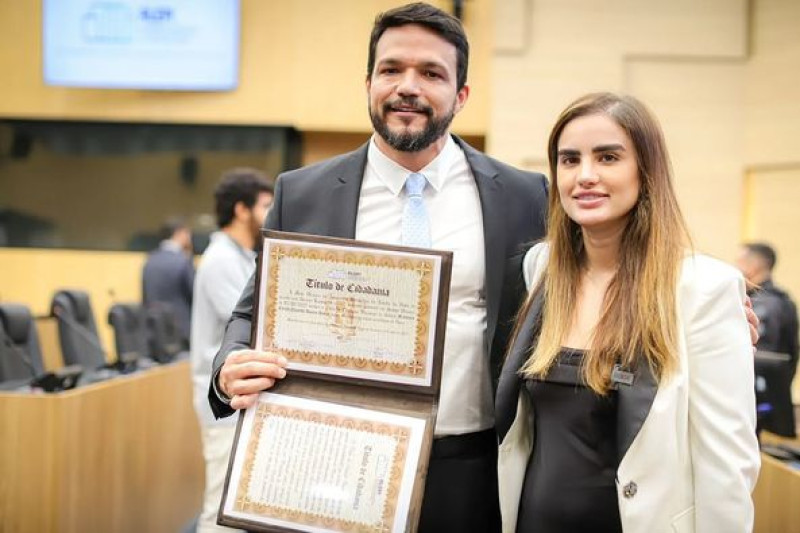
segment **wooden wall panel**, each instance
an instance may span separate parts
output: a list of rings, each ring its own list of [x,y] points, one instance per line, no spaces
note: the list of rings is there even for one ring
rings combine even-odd
[[[145,259],[145,254],[128,252],[100,252],[65,250],[19,249],[0,248],[0,301],[22,303],[30,307],[34,315],[47,315],[53,294],[60,289],[70,288],[86,290],[89,294],[101,342],[106,350],[109,360],[116,360],[112,331],[107,322],[107,313],[112,304],[118,302],[141,302],[141,272]],[[46,359],[53,355],[44,353]]]
[[[513,43],[525,43],[523,48],[509,51],[506,45],[496,51],[493,63],[491,115],[487,146],[492,154],[512,164],[532,168],[539,168],[546,155],[545,148],[548,133],[558,113],[570,101],[584,93],[603,90],[636,92],[627,84],[625,63],[630,57],[668,57],[695,60],[715,59],[723,63],[744,58],[747,46],[747,1],[714,0],[700,3],[689,0],[665,3],[652,0],[612,0],[600,3],[590,0],[529,0],[526,4],[516,2],[499,9],[498,23],[511,17],[506,12],[512,9],[527,21],[524,37],[514,37]],[[684,94],[686,102],[692,101],[692,94]],[[504,30],[498,26],[495,31],[499,34]]]
[[[793,0],[753,0],[753,13],[752,28],[753,36],[752,53],[747,68],[746,93],[746,156],[748,165],[796,164],[800,162],[800,30],[800,2]]]
[[[672,61],[637,60],[628,62],[627,84],[631,91],[648,103],[662,124],[673,164],[675,183],[681,207],[685,216],[697,250],[729,261],[735,258],[742,228],[742,208],[744,204],[743,155],[743,135],[740,127],[743,122],[743,80],[745,69],[743,62],[697,61],[676,60]]]
[[[748,173],[747,180],[748,199],[747,214],[744,224],[745,240],[767,241],[776,249],[778,260],[774,274],[775,282],[790,292],[796,302],[800,299],[800,241],[797,231],[800,226],[800,210],[796,202],[800,195],[800,165],[779,168],[754,168]]]

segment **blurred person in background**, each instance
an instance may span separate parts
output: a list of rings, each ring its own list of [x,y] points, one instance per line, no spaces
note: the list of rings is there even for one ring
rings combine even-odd
[[[759,319],[759,340],[756,346],[758,350],[777,353],[788,357],[788,370],[783,366],[765,366],[763,361],[756,380],[756,389],[759,406],[758,433],[763,429],[784,437],[792,438],[796,436],[796,423],[791,405],[791,385],[796,371],[798,359],[798,316],[795,304],[788,294],[773,283],[772,273],[778,257],[773,247],[762,242],[743,243],[737,258],[737,265],[746,279],[754,311]]]
[[[747,280],[748,294],[751,298],[754,310],[760,321],[757,348],[765,350],[790,355],[792,368],[796,370],[798,358],[798,318],[796,305],[787,292],[775,285],[772,279],[772,273],[777,260],[777,254],[769,244],[752,242],[742,245],[737,261],[737,265]]]
[[[194,304],[191,328],[191,359],[194,396],[194,405],[200,425],[204,459],[206,463],[204,502],[197,529],[198,533],[231,530],[216,524],[228,460],[234,437],[236,418],[216,420],[211,411],[207,399],[213,359],[220,347],[226,325],[244,287],[255,270],[256,250],[261,242],[260,231],[273,200],[273,187],[261,171],[248,168],[237,168],[224,173],[214,193],[216,217],[219,231],[213,233],[198,266],[194,289]]]
[[[192,232],[183,218],[171,218],[162,226],[160,234],[161,240],[159,247],[148,255],[142,274],[142,287],[143,303],[146,308],[155,304],[166,304],[174,314],[181,336],[183,348],[188,347],[189,342],[193,284],[195,274],[192,251]]]

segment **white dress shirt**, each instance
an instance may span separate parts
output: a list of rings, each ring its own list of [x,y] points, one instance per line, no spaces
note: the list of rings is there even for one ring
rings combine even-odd
[[[477,187],[464,153],[449,136],[445,147],[433,161],[420,171],[430,182],[423,192],[430,223],[432,249],[453,251],[453,265],[444,354],[440,401],[435,436],[454,435],[489,429],[494,423],[493,404],[488,355],[485,351],[485,338],[487,325],[485,291],[485,255],[482,210]],[[360,240],[398,245],[401,241],[401,221],[406,198],[404,183],[411,171],[397,164],[380,151],[373,139],[368,148],[367,163],[360,194],[355,237]]]

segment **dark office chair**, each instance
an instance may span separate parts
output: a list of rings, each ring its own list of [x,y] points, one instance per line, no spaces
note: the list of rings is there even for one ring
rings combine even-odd
[[[43,373],[43,366],[38,334],[30,311],[26,305],[10,303],[2,303],[0,307],[0,381],[29,380]]]
[[[171,307],[167,304],[157,303],[147,306],[146,315],[150,353],[152,358],[160,363],[166,363],[187,356],[178,324],[177,319]]]
[[[85,369],[91,370],[103,367],[106,363],[105,351],[100,343],[89,297],[86,292],[78,290],[61,290],[54,295],[51,305],[51,313],[58,319],[58,325],[60,344],[65,365],[79,365]]]
[[[115,334],[115,346],[117,354],[117,361],[109,366],[122,373],[127,373],[151,367],[156,363],[150,354],[149,335],[147,325],[147,315],[142,305],[131,303],[119,303],[113,305],[109,311],[108,322],[113,327]]]
[[[116,303],[109,309],[108,322],[112,327],[115,335],[115,345],[118,362],[132,362],[144,358],[150,358],[145,310],[141,305],[129,303]]]

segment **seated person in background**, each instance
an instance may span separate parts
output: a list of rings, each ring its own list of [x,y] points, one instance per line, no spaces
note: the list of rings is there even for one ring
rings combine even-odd
[[[523,264],[530,293],[521,313],[496,393],[496,421],[500,444],[499,478],[503,531],[640,533],[672,530],[690,532],[752,532],[754,512],[751,496],[761,462],[756,437],[752,354],[745,308],[744,280],[736,269],[709,257],[693,253],[674,191],[666,148],[659,124],[642,103],[632,97],[601,93],[577,99],[561,114],[549,137],[548,154],[553,185],[549,203],[547,240],[530,249]]]
[[[235,432],[236,417],[215,420],[207,400],[208,386],[211,376],[213,359],[220,347],[227,322],[249,278],[255,270],[256,248],[261,241],[260,230],[273,199],[273,188],[260,171],[246,168],[238,168],[225,173],[215,191],[215,208],[219,230],[211,235],[211,240],[199,263],[194,290],[194,304],[191,327],[191,355],[195,410],[199,419],[206,470],[204,503],[196,532],[232,531],[216,525],[216,516],[220,504],[224,479]]]
[[[184,348],[188,347],[194,276],[191,236],[191,231],[183,219],[173,218],[166,221],[161,230],[162,240],[158,248],[148,255],[142,274],[142,287],[143,303],[145,307],[158,303],[167,304],[174,313],[181,332]]]

